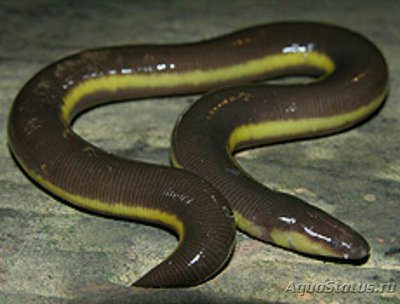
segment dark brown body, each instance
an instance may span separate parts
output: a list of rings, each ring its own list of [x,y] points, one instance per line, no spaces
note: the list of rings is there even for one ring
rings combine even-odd
[[[279,230],[288,229],[279,218],[289,210],[290,215],[314,227],[327,222],[320,232],[346,242],[352,242],[352,248],[345,253],[338,246],[338,255],[359,257],[368,254],[368,245],[357,233],[325,213],[302,202],[293,204],[297,199],[270,191],[256,183],[239,169],[226,151],[252,147],[257,144],[330,133],[346,128],[367,116],[369,112],[335,127],[303,134],[253,140],[243,140],[234,147],[227,147],[227,141],[236,127],[247,123],[331,116],[350,112],[385,96],[387,81],[387,69],[383,58],[373,45],[360,36],[339,28],[315,24],[293,24],[289,23],[258,27],[200,43],[165,46],[132,46],[86,51],[52,64],[33,77],[19,93],[11,110],[8,127],[10,148],[26,173],[51,192],[81,207],[103,213],[161,224],[172,228],[179,234],[180,244],[175,252],[165,261],[143,277],[135,285],[157,287],[188,286],[203,282],[219,271],[232,252],[235,232],[230,207],[257,225],[265,225],[265,236],[255,236],[270,242],[269,232],[275,228]],[[308,62],[285,66],[285,61],[280,68],[255,73],[249,69],[237,76],[225,76],[220,80],[212,80],[215,71],[259,58],[282,54],[282,49],[295,43],[312,46],[313,50],[326,54],[336,65],[335,71],[324,80],[310,86],[274,87],[243,86],[215,92],[194,105],[180,121],[174,133],[173,150],[177,162],[191,172],[126,160],[109,154],[86,142],[71,130],[70,123],[83,110],[109,101],[200,92],[219,87],[272,77],[296,74],[320,75],[327,71]],[[241,96],[221,110],[213,110],[221,101],[232,96]],[[293,104],[294,97],[297,105],[295,112],[286,112]],[[301,227],[291,225],[290,230],[303,232]],[[350,81],[360,76],[360,81]]]

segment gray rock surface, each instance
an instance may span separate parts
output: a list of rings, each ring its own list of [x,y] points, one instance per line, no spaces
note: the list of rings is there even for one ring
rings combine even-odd
[[[0,303],[304,303],[400,303],[400,234],[399,230],[400,188],[400,105],[400,1],[387,1],[269,1],[183,1],[50,1],[20,1],[2,0],[0,4],[0,281]],[[296,194],[346,222],[365,236],[372,248],[372,256],[364,266],[341,265],[312,260],[265,244],[238,233],[235,255],[222,273],[209,282],[196,288],[169,290],[146,290],[126,287],[172,252],[177,243],[175,238],[163,230],[131,222],[118,221],[84,213],[60,202],[45,193],[28,180],[16,166],[7,148],[6,127],[8,111],[19,89],[39,69],[55,60],[82,49],[131,43],[178,42],[199,40],[248,26],[283,20],[312,20],[339,24],[361,32],[376,43],[386,56],[391,71],[391,90],[385,105],[378,115],[358,128],[332,137],[263,148],[242,153],[237,157],[242,166],[256,178],[273,188]],[[122,156],[158,163],[167,164],[170,133],[176,118],[196,97],[172,98],[115,104],[96,109],[79,118],[74,127],[79,134],[99,146]],[[315,292],[302,294],[301,289],[307,283],[329,286],[327,282],[334,284],[368,283],[372,284],[397,283],[395,292],[372,293],[344,292]]]

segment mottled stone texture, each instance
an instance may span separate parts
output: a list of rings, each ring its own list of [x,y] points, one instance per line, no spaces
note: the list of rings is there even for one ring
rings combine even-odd
[[[324,1],[255,1],[184,1],[54,1],[2,0],[0,4],[0,169],[0,303],[292,303],[400,303],[400,285],[394,293],[352,293],[345,286],[344,293],[327,292],[301,293],[305,283],[332,285],[359,283],[400,283],[400,236],[398,227],[400,203],[400,155],[399,151],[400,117],[400,1]],[[243,166],[258,179],[274,188],[295,193],[346,222],[363,234],[372,246],[372,258],[362,267],[326,263],[305,258],[259,242],[239,233],[235,253],[230,263],[220,275],[204,285],[190,289],[150,291],[126,287],[171,252],[176,244],[175,237],[162,230],[143,225],[98,217],[75,209],[49,196],[29,181],[16,166],[7,148],[6,133],[7,116],[14,97],[25,81],[44,65],[81,49],[130,43],[193,41],[251,25],[282,20],[310,20],[335,23],[360,31],[379,45],[388,60],[391,74],[391,91],[386,103],[378,115],[358,128],[332,137],[265,148],[243,153],[237,157]],[[84,115],[75,123],[75,129],[85,138],[102,147],[120,155],[158,163],[167,163],[170,132],[177,116],[196,97],[182,97],[106,106]]]

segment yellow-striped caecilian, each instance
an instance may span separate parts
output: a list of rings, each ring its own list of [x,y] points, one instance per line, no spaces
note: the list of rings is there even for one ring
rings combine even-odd
[[[374,45],[358,34],[334,26],[311,23],[283,23],[255,27],[206,41],[191,44],[126,46],[85,51],[52,64],[38,73],[24,86],[13,104],[9,119],[9,144],[16,159],[28,175],[52,193],[78,206],[101,213],[160,224],[173,229],[179,236],[179,246],[167,259],[136,282],[136,286],[158,287],[191,286],[205,281],[219,271],[231,254],[235,237],[233,214],[238,227],[256,238],[307,254],[348,259],[361,259],[369,255],[369,245],[358,233],[326,213],[292,196],[269,190],[248,176],[231,157],[236,151],[260,145],[333,133],[350,127],[367,117],[381,105],[387,91],[388,73],[384,58]],[[201,92],[224,87],[205,96],[181,117],[174,130],[172,149],[173,164],[186,170],[176,169],[127,160],[107,153],[87,142],[73,132],[70,125],[74,118],[84,110],[109,101]],[[243,85],[248,82],[290,75],[306,75],[315,77],[316,81],[306,85]]]

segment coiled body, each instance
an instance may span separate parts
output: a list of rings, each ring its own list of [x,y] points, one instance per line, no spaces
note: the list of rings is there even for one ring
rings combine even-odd
[[[368,255],[369,246],[360,235],[338,220],[292,196],[272,191],[252,179],[236,163],[232,157],[233,152],[258,145],[333,133],[349,127],[369,116],[383,101],[387,88],[387,66],[380,52],[367,40],[358,34],[333,26],[310,23],[284,23],[257,27],[202,42],[178,45],[148,45],[119,47],[85,51],[52,64],[41,71],[28,82],[17,96],[10,114],[8,127],[10,148],[21,166],[30,177],[54,194],[78,206],[102,213],[161,224],[177,232],[180,244],[170,257],[136,282],[136,286],[157,287],[190,286],[203,282],[219,271],[231,254],[235,235],[233,216],[238,227],[256,238],[304,253],[349,259],[360,259]],[[178,121],[173,134],[171,158],[175,166],[185,169],[175,169],[123,159],[105,152],[85,141],[71,130],[71,121],[84,110],[111,101],[201,92],[225,87],[206,95],[189,109]],[[243,85],[248,82],[297,74],[317,77],[317,81],[307,85]]]

